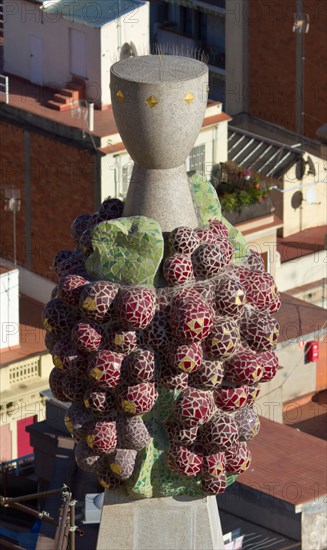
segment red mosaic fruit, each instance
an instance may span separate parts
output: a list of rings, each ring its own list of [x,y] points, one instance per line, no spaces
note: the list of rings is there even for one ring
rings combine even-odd
[[[151,410],[158,397],[158,394],[154,384],[150,382],[146,382],[130,386],[123,386],[119,392],[119,401],[121,410],[127,413],[135,415],[143,414]]]
[[[144,382],[150,382],[153,380],[155,371],[155,356],[153,352],[148,350],[141,349],[137,349],[127,357],[125,362],[124,377],[124,381],[126,382],[130,380],[132,384]]]
[[[60,337],[65,334],[69,333],[73,325],[77,319],[77,315],[76,311],[72,308],[68,306],[58,299],[54,299],[47,303],[43,310],[42,316],[43,326],[46,331],[50,333]]]
[[[200,244],[206,244],[204,243],[211,244],[215,244],[218,236],[217,235],[209,226],[203,226],[195,229],[195,233],[198,238]]]
[[[279,324],[276,319],[272,318],[269,314],[252,310],[249,313],[243,321],[241,325],[241,334],[250,348],[258,352],[271,350],[276,345],[279,334]]]
[[[229,242],[221,239],[221,240],[216,239],[215,244],[203,244],[198,247],[192,255],[193,270],[196,277],[200,279],[206,279],[211,278],[221,273],[231,260],[233,249]]]
[[[143,334],[144,342],[154,350],[159,350],[167,346],[171,342],[172,338],[172,334],[170,326],[170,316],[167,312],[163,311],[157,311],[149,325],[144,329]]]
[[[195,342],[191,344],[182,344],[171,350],[170,357],[170,361],[172,366],[177,368],[189,374],[194,372],[200,367],[203,357],[202,347],[199,343]]]
[[[246,405],[247,403],[247,386],[244,384],[240,384],[229,387],[220,387],[214,390],[214,397],[216,405],[222,410],[227,412],[231,412],[236,410]]]
[[[63,277],[59,280],[58,287],[58,297],[64,302],[69,305],[74,306],[78,306],[79,302],[80,295],[83,289],[89,282],[88,280],[83,277],[79,275],[70,274]]]
[[[124,483],[116,477],[115,477],[110,469],[107,464],[106,460],[104,458],[104,464],[97,473],[97,478],[99,483],[103,488],[108,489],[114,489],[119,487]]]
[[[115,409],[115,399],[113,393],[107,390],[103,390],[98,388],[91,387],[85,392],[84,397],[84,404],[86,409],[91,409],[94,413],[103,414],[110,414],[114,413]]]
[[[209,226],[212,232],[216,234],[219,237],[224,239],[228,239],[229,233],[227,228],[221,221],[214,219],[210,219],[209,222]]]
[[[194,276],[192,264],[191,257],[190,255],[182,254],[175,254],[170,256],[169,256],[164,260],[162,268],[163,275],[168,284],[172,286],[181,285],[193,282],[194,280]]]
[[[70,233],[71,231],[71,236],[76,245],[77,244],[83,232],[90,227],[90,225],[92,222],[92,215],[87,213],[81,215],[74,219],[71,226]]]
[[[258,385],[259,384],[255,384],[251,386],[249,384],[247,387],[247,405],[252,406],[254,405],[260,393],[260,389]]]
[[[78,250],[82,253],[84,258],[86,258],[93,252],[92,237],[92,227],[89,227],[83,232],[79,240],[78,246]]]
[[[97,281],[86,286],[81,293],[80,297],[79,304],[83,317],[85,317],[99,323],[104,323],[109,320],[112,313],[112,308],[114,300],[119,290],[119,286],[113,283],[106,281]]]
[[[260,311],[266,311],[269,307],[276,299],[278,296],[278,291],[273,278],[269,273],[251,270],[252,269],[244,269],[239,272],[240,281],[245,291],[248,303],[252,305]]]
[[[239,441],[248,441],[254,438],[258,433],[260,429],[260,421],[258,416],[251,407],[248,405],[243,408],[236,411],[233,415],[236,422],[238,426],[239,436]]]
[[[69,408],[66,414],[64,419],[65,425],[70,433],[75,437],[85,438],[89,430],[92,426],[96,420],[92,410],[85,408],[84,404],[80,403],[73,403]]]
[[[189,227],[180,226],[175,229],[169,234],[168,243],[169,249],[172,254],[192,254],[197,247],[200,243],[199,239],[193,229]]]
[[[113,332],[109,331],[105,338],[105,346],[113,351],[127,355],[131,353],[138,348],[138,333],[133,330],[129,330],[115,329]]]
[[[218,452],[213,454],[203,456],[203,461],[201,474],[206,478],[211,478],[209,477],[218,478],[225,473],[225,469],[226,461],[225,454],[222,452]]]
[[[90,429],[86,438],[86,441],[90,448],[96,451],[108,454],[114,451],[116,447],[117,443],[117,439],[116,422],[112,420],[101,419],[95,422],[91,429]]]
[[[231,356],[236,352],[240,345],[240,338],[239,329],[236,321],[222,317],[215,317],[213,324],[212,330],[203,343],[203,349],[205,357],[209,359],[218,360],[228,359]]]
[[[171,306],[171,302],[174,296],[181,291],[184,291],[184,288],[179,288],[166,286],[161,288],[156,288],[156,312],[160,311],[169,314]]]
[[[139,451],[146,447],[150,443],[151,439],[151,435],[149,431],[147,426],[142,419],[141,416],[133,416],[131,417],[123,415],[125,416],[118,417],[117,423],[117,427],[119,436],[119,445],[126,448],[135,450]]]
[[[240,382],[245,384],[252,385],[260,381],[263,375],[263,367],[258,359],[258,355],[249,348],[240,347],[235,355],[226,361],[225,366],[227,372],[232,372]]]
[[[222,473],[219,477],[215,478],[211,477],[203,477],[201,481],[201,488],[204,494],[211,495],[215,495],[219,494],[224,493],[227,487],[227,479],[226,474]]]
[[[209,419],[213,412],[214,406],[211,394],[210,393],[192,388],[186,388],[176,400],[174,404],[174,415],[177,420],[188,426],[197,426],[206,423]]]
[[[209,335],[212,329],[213,321],[213,317],[211,309],[205,302],[198,297],[194,298],[184,298],[174,298],[172,302],[171,319],[171,328],[174,336],[181,340],[181,342],[197,342],[201,341]]]
[[[189,448],[188,447],[174,444],[172,444],[169,449],[167,455],[168,467],[174,472],[184,477],[195,477],[200,473],[203,459],[203,457],[198,455]]]
[[[71,339],[78,349],[87,352],[93,352],[98,350],[100,346],[102,339],[102,335],[99,329],[94,326],[88,322],[80,321],[73,326],[71,333]]]
[[[79,377],[74,377],[68,374],[67,373],[63,379],[63,389],[67,399],[72,402],[78,402],[83,401],[84,395],[90,384],[86,379]]]
[[[49,380],[49,385],[52,393],[55,398],[60,401],[65,402],[69,402],[69,400],[64,392],[63,379],[64,381],[65,374],[63,371],[55,367],[50,373]]]
[[[122,363],[125,355],[107,350],[100,350],[91,357],[89,364],[89,375],[94,383],[100,388],[105,389],[114,388],[119,384],[120,380]]]
[[[258,360],[263,368],[263,374],[261,378],[260,382],[265,382],[271,380],[276,374],[279,367],[279,361],[277,355],[272,351],[265,351],[258,354],[257,355]]]
[[[202,359],[201,365],[197,371],[192,373],[189,377],[189,386],[204,390],[210,390],[221,385],[224,377],[224,369],[223,364],[216,360]]]
[[[263,257],[258,252],[254,250],[250,250],[249,253],[248,257],[246,258],[245,265],[256,271],[266,272],[265,271],[265,266]]]
[[[161,368],[160,380],[160,384],[164,387],[171,390],[183,390],[188,387],[188,383],[189,375],[177,368],[169,365],[167,361],[165,362],[163,358],[159,358],[158,362]]]
[[[81,470],[93,473],[99,470],[103,463],[103,453],[95,451],[90,448],[85,440],[80,440],[77,444],[75,448],[75,460],[78,466]]]
[[[59,340],[61,338],[57,336],[48,332],[46,332],[45,337],[45,345],[48,351],[52,354],[54,347]]]
[[[246,299],[245,293],[240,284],[231,278],[223,278],[217,285],[216,289],[215,304],[218,315],[229,316],[237,318],[241,316],[245,309]]]
[[[58,277],[62,277],[69,274],[82,274],[86,272],[83,256],[80,250],[75,250],[71,251],[67,250],[64,250],[57,253],[53,261],[53,267]]]
[[[54,285],[56,286],[52,289],[51,294],[51,300],[55,299],[59,297],[58,294],[58,285]]]
[[[98,211],[100,215],[104,215],[108,216],[104,219],[116,219],[121,217],[123,213],[124,204],[120,199],[116,198],[108,198],[104,200],[100,206],[99,211]]]
[[[209,280],[210,281],[199,281],[195,282],[192,286],[192,290],[196,291],[204,302],[213,309],[215,308],[215,284],[214,282]]]
[[[154,317],[156,305],[156,296],[154,291],[148,288],[132,286],[121,289],[117,297],[117,314],[120,321],[126,328],[132,329],[143,329],[147,327]]]
[[[206,454],[214,454],[220,451],[224,452],[234,447],[238,442],[239,435],[238,432],[238,427],[236,422],[232,416],[226,413],[222,413],[219,411],[212,416],[210,420],[201,427],[199,435],[199,441],[203,444]]]
[[[109,468],[114,476],[121,480],[125,480],[129,479],[132,475],[134,471],[135,464],[137,453],[137,451],[132,449],[122,449],[116,448],[116,450],[108,457],[107,462]]]
[[[246,471],[249,467],[251,463],[251,453],[247,446],[245,442],[241,442],[235,453],[230,456],[226,456],[227,461],[226,466],[226,470],[227,474],[240,474]]]
[[[70,340],[66,339],[60,339],[55,345],[53,349],[52,358],[54,365],[67,373],[71,374],[73,376],[86,376],[87,372],[87,357],[80,352],[79,353],[76,347],[72,344]]]
[[[195,443],[197,437],[198,431],[198,426],[192,426],[190,427],[180,423],[181,422],[173,421],[169,421],[165,424],[165,428],[169,437],[169,442],[184,446],[189,446]]]
[[[278,291],[276,291],[276,297],[274,301],[270,303],[267,309],[267,312],[272,313],[278,312],[281,306],[281,297]]]

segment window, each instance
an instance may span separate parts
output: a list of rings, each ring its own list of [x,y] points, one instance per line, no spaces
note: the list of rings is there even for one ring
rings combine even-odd
[[[181,29],[182,33],[189,36],[193,36],[193,14],[192,9],[184,7],[181,7],[181,13],[180,11],[181,19]]]
[[[126,196],[128,189],[133,169],[134,165],[132,161],[125,163],[122,169],[122,193],[124,197]]]
[[[193,171],[195,170],[200,172],[203,173],[205,172],[205,144],[194,147],[192,150],[189,157],[189,171]]]
[[[210,71],[209,74],[209,97],[210,99],[219,101],[223,103],[225,102],[225,81],[224,76],[218,74],[214,72]]]

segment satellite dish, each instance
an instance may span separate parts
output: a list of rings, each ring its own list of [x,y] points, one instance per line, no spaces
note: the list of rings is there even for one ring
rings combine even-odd
[[[125,42],[121,48],[120,59],[121,60],[127,59],[127,58],[131,57],[135,57],[139,54],[137,54],[137,50],[135,44],[132,42],[129,43]]]
[[[301,191],[296,191],[292,196],[291,200],[291,204],[292,206],[295,210],[299,208],[301,205],[303,201],[303,195]]]
[[[308,170],[307,174],[309,175],[310,174],[314,176],[316,176],[316,169],[313,161],[311,157],[309,156],[308,155],[306,163],[308,166]]]
[[[301,181],[305,173],[305,162],[303,158],[304,157],[300,157],[296,163],[296,178]]]

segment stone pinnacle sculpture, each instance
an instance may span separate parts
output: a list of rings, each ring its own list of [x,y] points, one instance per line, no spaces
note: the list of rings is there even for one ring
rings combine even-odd
[[[277,372],[278,361],[274,351],[278,335],[278,322],[271,316],[281,306],[278,291],[259,254],[247,250],[243,236],[222,217],[218,198],[213,186],[198,174],[188,179],[184,169],[184,161],[196,139],[205,111],[207,95],[207,67],[199,61],[173,56],[149,56],[125,60],[113,65],[111,83],[114,113],[119,131],[136,165],[125,204],[118,199],[107,198],[96,213],[80,215],[70,228],[76,250],[58,252],[53,263],[59,282],[43,314],[47,345],[55,366],[50,376],[50,386],[55,398],[72,403],[66,416],[66,425],[76,442],[76,462],[80,468],[96,474],[101,485],[107,489],[105,504],[118,504],[110,509],[109,525],[101,521],[99,549],[123,547],[136,549],[193,548],[199,550],[220,548],[217,538],[219,519],[213,495],[221,493],[251,464],[251,454],[247,444],[259,431],[259,419],[252,407],[259,392],[258,383],[271,380]],[[169,534],[169,544],[160,530],[154,529],[159,521]],[[182,537],[179,525],[185,526]]]
[[[208,70],[205,64],[194,59],[175,56],[143,56],[136,58],[130,58],[113,65],[111,69],[111,91],[113,110],[118,130],[128,151],[135,163],[123,213],[124,216],[143,215],[157,220],[164,232],[171,231],[179,225],[186,225],[193,228],[198,225],[197,215],[185,169],[185,161],[191,150],[199,133],[205,113],[208,96]]]

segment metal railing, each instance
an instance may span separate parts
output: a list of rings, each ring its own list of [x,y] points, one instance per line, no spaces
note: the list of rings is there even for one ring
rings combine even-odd
[[[0,77],[0,101],[2,101],[6,103],[7,105],[9,102],[9,77],[1,74]]]
[[[25,455],[9,461],[6,461],[0,462],[0,471],[6,470],[12,472],[13,472],[17,475],[18,475],[24,471],[27,467],[30,467],[34,460],[34,455],[33,453],[31,454]]]

